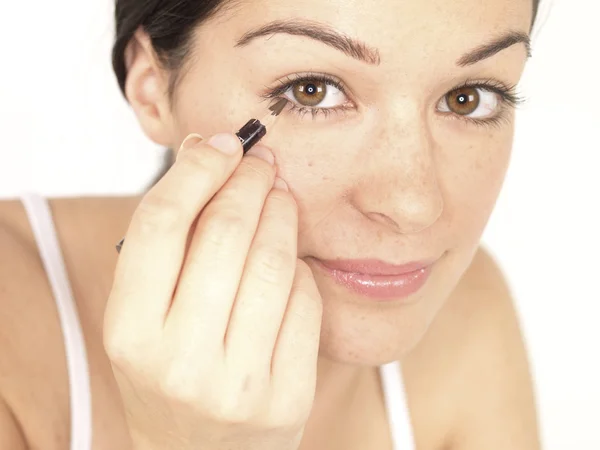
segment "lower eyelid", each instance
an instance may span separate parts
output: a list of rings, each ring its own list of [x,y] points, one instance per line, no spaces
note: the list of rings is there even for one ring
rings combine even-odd
[[[307,114],[311,114],[313,120],[317,118],[320,114],[325,120],[331,115],[337,116],[340,114],[345,114],[349,112],[354,108],[350,107],[344,107],[326,108],[312,107],[295,104],[291,102],[291,108],[287,111],[297,115],[301,118],[304,118]]]
[[[479,127],[486,127],[497,128],[504,124],[510,122],[509,110],[511,109],[511,105],[503,105],[500,102],[500,107],[498,111],[495,115],[486,118],[482,118],[463,116],[453,113],[441,112],[442,117],[447,120],[452,120],[467,125],[473,125]]]

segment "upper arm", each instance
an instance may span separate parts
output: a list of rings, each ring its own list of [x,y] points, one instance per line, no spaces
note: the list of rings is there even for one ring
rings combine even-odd
[[[3,401],[0,397],[0,450],[26,450],[27,448],[26,442],[22,432],[8,406]]]
[[[14,274],[10,268],[14,266],[14,258],[19,258],[17,252],[23,243],[21,235],[14,230],[9,224],[14,223],[15,216],[9,213],[15,209],[15,205],[2,202],[0,209],[0,247],[2,251],[0,255],[0,308],[3,312],[2,316],[6,317],[9,313],[6,308],[7,298],[11,294],[12,290],[8,284]],[[3,362],[6,358],[9,347],[2,330],[6,332],[8,327],[0,321],[0,366],[0,450],[27,450],[27,445],[23,432],[15,416],[8,403],[3,391],[6,387],[3,382],[3,373],[9,373],[10,367],[4,367]]]
[[[33,390],[27,384],[37,381],[26,368],[40,359],[30,357],[29,350],[35,348],[31,330],[42,328],[34,320],[40,316],[35,308],[43,296],[40,288],[41,272],[35,251],[30,242],[25,228],[21,227],[23,211],[13,202],[0,202],[0,391],[0,450],[19,450],[28,448],[28,436],[23,419],[27,416],[24,405],[36,398],[31,394]],[[45,377],[49,372],[40,371],[39,378]],[[47,344],[51,340],[46,340],[39,345]],[[28,375],[24,384],[23,373]],[[22,395],[27,390],[27,396]]]
[[[465,332],[462,336],[465,340],[452,376],[456,394],[455,403],[458,407],[453,435],[453,450],[540,450],[534,394],[527,356],[518,319],[509,289],[501,271],[489,255],[481,250],[475,259],[464,291],[460,294],[466,299],[462,313]]]

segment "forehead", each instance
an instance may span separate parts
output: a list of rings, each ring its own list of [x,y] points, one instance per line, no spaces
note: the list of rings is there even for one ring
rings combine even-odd
[[[509,30],[528,32],[532,16],[533,0],[234,0],[235,7],[227,10],[235,22],[244,22],[247,28],[273,20],[283,20],[293,18],[301,18],[325,23],[351,36],[365,41],[380,48],[391,42],[396,46],[398,39],[411,38],[412,46],[416,37],[427,42],[441,37],[448,39],[457,36],[483,37]]]
[[[213,36],[211,41],[234,41],[249,31],[274,21],[303,20],[324,24],[353,39],[359,40],[370,48],[375,49],[381,59],[381,67],[397,72],[403,65],[428,65],[434,62],[441,67],[445,67],[466,51],[509,31],[528,33],[532,15],[533,0],[233,0],[222,14],[217,26],[204,31]],[[305,45],[309,52],[314,53],[314,43],[306,43],[280,34],[272,38],[264,38],[262,46],[268,55],[281,44],[286,49],[281,51],[287,58],[298,57],[302,50],[301,45]],[[292,48],[293,54],[285,53]]]

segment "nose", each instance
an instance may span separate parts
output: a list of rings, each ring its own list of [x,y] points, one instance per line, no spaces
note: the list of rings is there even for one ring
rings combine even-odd
[[[370,147],[365,153],[367,159],[360,171],[359,180],[352,189],[351,201],[356,208],[369,219],[402,234],[413,234],[428,228],[441,216],[444,206],[443,196],[438,181],[438,174],[435,162],[435,143],[420,115],[415,111],[411,114],[406,114],[379,126],[372,139]]]

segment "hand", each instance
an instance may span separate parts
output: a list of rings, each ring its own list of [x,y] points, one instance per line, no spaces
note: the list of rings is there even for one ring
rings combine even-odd
[[[277,179],[272,152],[258,144],[245,157],[235,134],[219,134],[206,141],[193,134],[185,140],[172,168],[143,198],[133,215],[116,268],[113,286],[107,304],[104,323],[104,344],[120,390],[135,449],[162,450],[297,450],[314,398],[322,308],[321,299],[309,267],[297,257],[297,207],[283,180]]]

